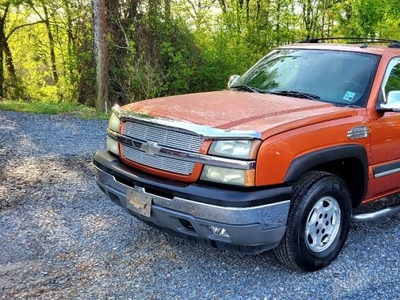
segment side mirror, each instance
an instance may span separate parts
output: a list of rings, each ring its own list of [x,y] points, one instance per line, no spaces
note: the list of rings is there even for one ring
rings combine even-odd
[[[240,76],[238,75],[233,75],[231,76],[230,77],[228,83],[228,89],[229,89],[233,86],[234,86],[236,82],[240,79]]]
[[[385,111],[400,112],[400,91],[390,91],[387,95],[386,103],[382,103],[378,105],[378,110],[381,111]]]

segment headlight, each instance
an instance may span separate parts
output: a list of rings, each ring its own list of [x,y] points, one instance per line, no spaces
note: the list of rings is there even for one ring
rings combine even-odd
[[[213,141],[208,152],[209,155],[235,159],[240,160],[243,162],[249,162],[249,160],[255,160],[257,155],[258,150],[261,144],[261,140],[216,140],[218,141]],[[205,164],[200,178],[203,180],[227,184],[242,186],[254,186],[255,182],[255,169],[249,169],[235,168],[235,166],[223,167],[225,166],[214,166]]]
[[[113,139],[108,136],[107,135],[106,146],[107,150],[117,155],[119,155],[119,146],[117,141]]]
[[[109,118],[108,128],[116,132],[119,132],[120,122],[120,120],[115,113],[112,113],[110,119]]]
[[[215,182],[235,185],[246,186],[254,186],[255,170],[244,170],[220,167],[205,165],[202,172],[201,177],[202,180],[212,181]]]
[[[219,140],[212,143],[208,153],[211,155],[233,158],[244,159],[254,159],[261,141],[257,140]]]
[[[119,149],[118,142],[109,136],[107,136],[106,146],[107,150],[117,155],[119,155]],[[119,132],[120,124],[120,119],[115,115],[117,114],[112,113],[108,124],[108,129],[115,132]]]

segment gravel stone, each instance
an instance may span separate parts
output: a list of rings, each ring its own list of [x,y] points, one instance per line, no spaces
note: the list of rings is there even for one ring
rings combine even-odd
[[[255,299],[399,299],[400,291],[399,277],[400,213],[373,222],[352,224],[348,240],[341,254],[333,264],[321,271],[309,274],[296,272],[281,265],[270,252],[246,256],[205,247],[177,238],[165,235],[130,216],[106,198],[99,190],[93,178],[92,156],[95,151],[104,148],[106,121],[98,120],[82,120],[68,114],[51,116],[0,111],[0,299]],[[398,195],[386,198],[385,204],[374,204],[360,210],[371,209],[379,205],[400,204]]]

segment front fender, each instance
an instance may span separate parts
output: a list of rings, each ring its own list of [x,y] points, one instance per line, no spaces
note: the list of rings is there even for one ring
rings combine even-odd
[[[298,157],[291,162],[285,177],[285,183],[293,183],[300,179],[300,177],[308,171],[319,167],[334,161],[339,161],[345,159],[355,159],[359,161],[362,167],[362,184],[361,193],[358,192],[357,199],[354,199],[357,206],[365,196],[368,188],[368,158],[366,150],[363,145],[355,144],[348,144],[319,150],[314,152],[303,155]]]

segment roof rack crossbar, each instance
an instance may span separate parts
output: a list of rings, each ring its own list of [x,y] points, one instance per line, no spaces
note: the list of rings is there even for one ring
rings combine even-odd
[[[392,43],[388,46],[391,47],[399,47],[400,45],[400,41],[398,40],[389,39],[373,38],[350,37],[349,37],[331,37],[327,38],[313,38],[300,41],[300,43],[317,43],[329,40],[352,40],[352,42],[346,42],[349,44],[356,44],[361,42],[368,43]]]

